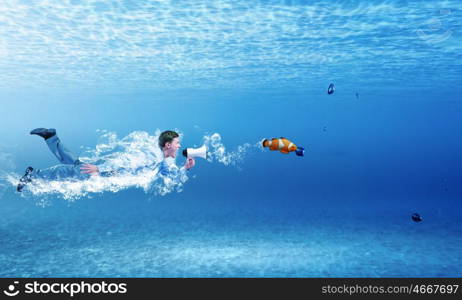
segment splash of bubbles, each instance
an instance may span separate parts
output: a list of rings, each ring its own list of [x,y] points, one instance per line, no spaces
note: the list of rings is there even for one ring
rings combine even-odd
[[[91,193],[101,193],[107,191],[116,193],[116,192],[133,187],[143,188],[145,192],[151,191],[150,184],[158,178],[156,169],[152,170],[145,170],[136,174],[126,173],[109,177],[93,176],[86,180],[71,179],[61,180],[54,180],[34,179],[32,183],[27,185],[27,191],[22,192],[22,195],[47,196],[57,195],[67,200],[75,200],[79,198],[88,196]],[[18,176],[8,176],[8,181],[14,185],[18,183]],[[175,190],[172,187],[170,191]]]
[[[225,165],[238,165],[243,162],[245,156],[247,152],[252,145],[248,143],[242,144],[244,145],[239,145],[235,151],[227,151],[226,148],[222,142],[220,134],[214,133],[209,136],[204,136],[204,143],[208,150],[208,160],[211,162],[216,161]]]
[[[0,145],[0,199],[2,198],[8,187],[9,186],[5,183],[4,182],[4,178],[8,177],[8,173],[15,169],[15,165],[14,163],[13,156],[8,149],[4,146]]]
[[[84,162],[103,163],[107,168],[114,169],[120,168],[135,169],[146,165],[150,165],[154,163],[160,163],[163,159],[162,152],[158,145],[158,138],[161,130],[157,130],[153,136],[146,132],[140,131],[135,131],[120,139],[118,137],[116,133],[103,130],[96,131],[101,134],[95,149],[88,148],[83,154],[80,160]]]

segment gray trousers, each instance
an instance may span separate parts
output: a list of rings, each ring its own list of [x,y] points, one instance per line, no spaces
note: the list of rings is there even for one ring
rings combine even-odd
[[[38,178],[49,180],[53,180],[68,179],[72,178],[77,179],[87,179],[92,175],[88,174],[82,174],[80,170],[82,163],[75,155],[64,146],[57,135],[50,138],[45,140],[48,147],[61,164],[57,165],[44,169],[34,169],[31,175],[31,179]]]

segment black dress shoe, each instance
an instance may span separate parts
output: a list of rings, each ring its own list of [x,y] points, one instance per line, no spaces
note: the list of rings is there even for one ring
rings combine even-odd
[[[17,186],[17,191],[20,192],[21,192],[26,185],[33,180],[31,180],[31,176],[33,169],[33,168],[29,166],[26,170],[24,176],[19,180],[20,182]]]
[[[56,130],[52,128],[48,129],[44,128],[36,128],[29,133],[32,135],[38,135],[45,139],[45,140],[55,135],[56,135]]]

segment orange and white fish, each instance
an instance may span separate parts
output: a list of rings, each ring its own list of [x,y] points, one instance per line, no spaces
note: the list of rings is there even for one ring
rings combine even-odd
[[[291,152],[295,151],[296,155],[299,156],[304,156],[304,148],[302,147],[298,147],[293,143],[287,139],[283,137],[279,138],[273,138],[270,140],[266,139],[262,141],[263,147],[268,147],[271,151],[275,151],[278,150],[282,153],[287,154]]]

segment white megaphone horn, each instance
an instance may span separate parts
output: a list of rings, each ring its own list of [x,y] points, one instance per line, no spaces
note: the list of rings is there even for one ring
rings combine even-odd
[[[204,144],[202,147],[198,148],[187,148],[182,151],[183,156],[190,158],[200,157],[204,159],[207,159],[208,155],[207,148]]]

